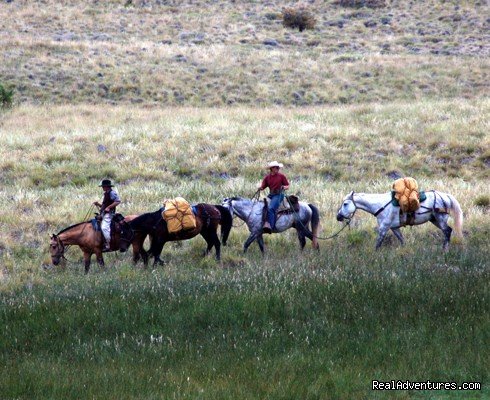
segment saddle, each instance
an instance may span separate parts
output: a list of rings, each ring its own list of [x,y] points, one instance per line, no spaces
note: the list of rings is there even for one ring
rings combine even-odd
[[[427,197],[423,191],[419,191],[418,183],[411,177],[396,179],[392,186],[392,205],[400,208],[399,213],[400,223],[402,226],[415,224],[416,212],[420,207],[420,203],[426,200]]]
[[[295,212],[299,212],[300,208],[299,202],[299,198],[298,197],[294,195],[289,195],[291,196],[285,196],[278,209],[277,214],[289,214]]]
[[[276,216],[276,219],[280,215],[284,215],[291,214],[294,212],[299,212],[300,210],[299,200],[298,196],[291,195],[289,196],[285,196],[278,209]],[[264,197],[264,207],[262,211],[262,225],[264,225],[267,220],[268,203],[268,199]]]
[[[121,214],[120,213],[116,213],[113,217],[111,221],[110,232],[111,236],[111,240],[110,247],[112,250],[115,246],[114,245],[114,238],[116,230],[116,224],[121,222],[123,221],[125,217]],[[95,232],[99,232],[103,237],[101,227],[102,216],[101,215],[97,213],[94,218],[90,221],[93,228]],[[104,237],[103,240],[105,241]]]

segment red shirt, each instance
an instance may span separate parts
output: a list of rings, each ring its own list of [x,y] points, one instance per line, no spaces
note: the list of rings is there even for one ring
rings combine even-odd
[[[261,189],[266,189],[264,188],[269,187],[271,193],[276,194],[274,193],[279,193],[281,189],[281,186],[286,186],[290,185],[285,175],[279,172],[275,174],[268,174],[263,180],[261,185]]]

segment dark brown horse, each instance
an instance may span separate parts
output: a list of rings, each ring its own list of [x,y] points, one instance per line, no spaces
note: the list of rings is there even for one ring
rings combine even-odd
[[[104,243],[101,231],[95,231],[90,221],[73,225],[64,229],[57,234],[51,235],[50,250],[51,257],[53,265],[58,265],[63,257],[67,246],[74,245],[79,246],[83,253],[85,268],[85,273],[89,272],[92,254],[95,254],[98,264],[104,268],[104,260],[102,255]],[[133,258],[136,263],[141,255],[145,261],[147,255],[142,245],[144,241],[144,237],[143,240],[136,241],[133,245]],[[119,231],[118,224],[116,221],[116,226],[113,237],[111,241],[111,251],[115,251],[119,250]],[[138,217],[138,215],[130,215],[123,219],[126,223]]]
[[[162,209],[149,213],[143,214],[137,218],[129,222],[124,222],[120,224],[120,251],[126,251],[130,244],[138,243],[142,237],[151,236],[151,243],[148,254],[155,257],[155,264],[160,260],[159,258],[165,243],[171,241],[177,241],[191,239],[199,234],[206,240],[207,244],[205,255],[209,253],[214,246],[216,253],[216,257],[219,261],[221,254],[221,243],[218,237],[217,232],[218,226],[221,225],[221,233],[223,244],[225,246],[232,226],[232,217],[227,208],[221,206],[201,203],[195,206],[196,228],[176,233],[169,233],[166,222],[162,217]]]

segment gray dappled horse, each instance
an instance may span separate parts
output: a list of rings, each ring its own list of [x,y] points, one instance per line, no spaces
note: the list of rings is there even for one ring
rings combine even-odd
[[[272,233],[279,233],[291,228],[296,228],[298,237],[302,250],[306,244],[306,238],[312,240],[313,248],[318,249],[319,247],[317,239],[319,227],[319,211],[314,205],[299,201],[299,210],[296,212],[278,213],[275,227]],[[244,253],[252,243],[256,240],[262,253],[264,252],[263,227],[263,219],[265,203],[263,201],[253,200],[239,197],[225,198],[222,203],[224,207],[228,208],[231,214],[236,216],[245,222],[250,232],[250,235],[244,244]]]
[[[356,210],[360,209],[373,215],[377,218],[378,226],[378,236],[376,242],[376,250],[380,247],[390,228],[403,246],[404,240],[399,228],[408,225],[419,225],[430,221],[444,233],[443,249],[447,250],[450,240],[452,229],[448,224],[449,213],[452,214],[454,221],[454,229],[457,235],[462,238],[463,214],[459,203],[453,195],[433,190],[425,192],[427,199],[420,203],[420,208],[416,210],[413,216],[413,220],[408,221],[407,214],[400,214],[400,208],[392,204],[392,193],[376,194],[369,194],[352,192],[344,198],[343,202],[339,209],[336,220],[341,221],[352,218]]]

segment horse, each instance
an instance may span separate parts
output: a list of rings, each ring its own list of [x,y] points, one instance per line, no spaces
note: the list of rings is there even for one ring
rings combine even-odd
[[[215,205],[200,203],[194,206],[196,213],[196,228],[175,233],[169,233],[166,222],[163,218],[162,214],[163,208],[154,212],[146,213],[131,221],[121,223],[120,228],[120,242],[119,249],[123,252],[127,250],[130,244],[134,243],[137,234],[148,234],[152,236],[151,244],[148,253],[155,257],[154,266],[160,259],[160,255],[166,242],[191,239],[199,234],[206,240],[207,246],[204,255],[209,254],[212,248],[215,247],[216,255],[216,259],[220,261],[221,255],[221,243],[217,233],[218,226],[221,225],[221,233],[223,244],[225,246],[232,226],[232,216],[226,208],[219,205]],[[146,266],[148,262],[144,260]]]
[[[376,194],[355,193],[354,190],[344,198],[343,202],[338,211],[337,216],[337,221],[350,220],[358,208],[373,215],[377,218],[378,228],[378,234],[376,242],[376,249],[379,249],[388,231],[391,229],[395,236],[403,246],[405,241],[399,228],[408,225],[420,225],[429,221],[442,231],[444,235],[443,249],[447,251],[453,229],[447,224],[450,212],[454,220],[454,229],[457,235],[462,238],[463,213],[460,205],[453,195],[433,190],[425,192],[427,197],[421,204],[419,208],[412,217],[411,221],[406,214],[400,214],[400,208],[392,204],[392,193]]]
[[[57,266],[60,262],[64,255],[67,246],[74,245],[79,246],[83,253],[86,274],[90,271],[91,256],[95,253],[98,264],[103,268],[105,264],[102,254],[103,253],[104,241],[101,231],[95,231],[90,220],[70,226],[51,236],[50,247],[50,252],[53,265]],[[142,241],[135,242],[133,246],[133,259],[136,261],[142,256],[147,258],[146,253],[142,245],[144,237]],[[118,233],[119,229],[115,228],[113,238],[111,241],[111,251],[118,251],[119,243]],[[137,215],[129,215],[122,220],[128,222],[139,216]],[[118,223],[116,218],[115,224],[117,228]],[[120,214],[116,214],[115,218]],[[121,215],[120,219],[124,218]]]
[[[319,225],[320,221],[319,212],[316,206],[299,201],[299,211],[295,211],[286,213],[278,213],[275,227],[272,233],[279,233],[291,228],[296,229],[302,251],[306,244],[306,237],[312,241],[312,247],[319,250],[318,237]],[[263,201],[259,201],[238,197],[225,198],[222,203],[223,206],[229,209],[231,214],[236,216],[245,222],[249,230],[250,234],[244,244],[243,249],[245,253],[250,245],[256,240],[263,255],[264,254],[263,225],[263,219],[265,203]],[[309,226],[311,223],[311,231]]]

